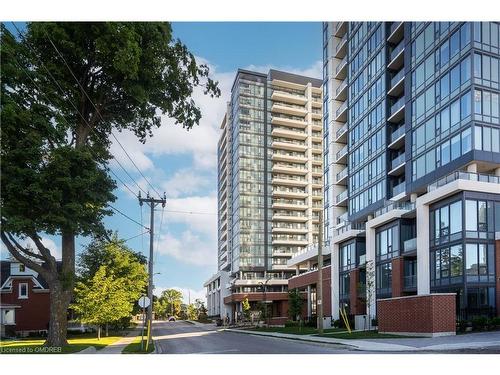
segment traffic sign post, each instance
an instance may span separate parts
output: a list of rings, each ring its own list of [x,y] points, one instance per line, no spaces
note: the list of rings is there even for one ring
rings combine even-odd
[[[142,330],[141,333],[141,351],[145,350],[144,349],[144,343],[143,339],[145,327],[145,322],[146,318],[145,309],[146,308],[150,305],[150,299],[146,296],[141,296],[139,300],[138,301],[138,306],[142,308],[143,324]]]

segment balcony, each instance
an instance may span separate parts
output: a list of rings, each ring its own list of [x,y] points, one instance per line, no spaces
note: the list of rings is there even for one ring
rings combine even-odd
[[[345,167],[342,171],[336,174],[336,184],[341,184],[346,185],[347,183],[346,178],[347,180],[348,172],[348,167]]]
[[[347,35],[345,35],[340,39],[339,43],[336,48],[334,56],[336,58],[343,58],[346,56],[347,50]]]
[[[344,36],[346,34],[347,30],[347,26],[348,22],[344,21],[339,21],[341,22],[336,22],[335,25],[333,32],[333,35],[336,37],[340,38]]]
[[[272,144],[272,148],[275,149],[282,149],[294,151],[302,151],[302,152],[306,151],[308,147],[307,146],[304,142],[295,141],[284,139],[273,139]]]
[[[365,224],[363,223],[355,223],[347,222],[346,225],[345,225],[340,228],[336,229],[336,235],[339,236],[342,234],[352,230],[359,231],[364,231],[365,229]]]
[[[454,181],[459,180],[463,180],[484,182],[496,184],[500,184],[500,177],[498,176],[484,174],[480,174],[469,172],[464,172],[456,171],[438,180],[431,184],[427,188],[427,193],[435,190]]]
[[[403,248],[403,252],[406,253],[415,251],[417,248],[417,239],[415,238],[414,238],[404,241]]]
[[[348,147],[346,144],[342,149],[337,152],[335,162],[338,163],[344,163],[345,165],[346,161],[348,152]]]
[[[344,122],[344,124],[347,120],[347,102],[344,102],[336,111],[335,121]]]
[[[406,158],[405,153],[402,153],[391,161],[391,169],[388,173],[388,175],[394,176],[398,176],[404,173],[405,164],[406,162]]]
[[[305,166],[298,164],[275,163],[274,163],[272,167],[272,172],[279,173],[289,173],[293,174],[306,175],[307,173],[307,169]]]
[[[309,183],[308,182],[305,178],[296,176],[292,176],[284,174],[284,175],[277,174],[272,176],[272,184],[275,185],[296,186],[305,186]]]
[[[339,206],[346,206],[347,204],[348,194],[348,190],[346,190],[340,194],[336,196],[336,205]]]
[[[398,70],[403,66],[404,62],[404,41],[401,41],[390,53],[388,68],[394,70]]]
[[[417,276],[415,275],[411,275],[409,276],[404,276],[404,284],[403,282],[404,289],[415,289],[417,286]]]
[[[347,98],[347,79],[344,79],[342,83],[337,87],[336,92],[334,99],[338,101],[345,101]]]
[[[346,122],[341,128],[336,131],[336,136],[335,141],[337,142],[346,143],[347,133],[348,129],[348,125]]]
[[[283,221],[300,222],[304,222],[308,221],[308,217],[303,213],[302,212],[292,213],[289,211],[285,212],[281,212],[273,214],[272,219],[273,220],[278,221],[276,220]]]
[[[405,75],[404,68],[403,68],[391,78],[390,85],[390,90],[388,91],[388,95],[395,97],[397,97],[401,95],[404,91],[404,79]]]
[[[274,187],[272,191],[272,196],[292,198],[305,198],[309,195],[303,189],[285,188],[278,188]]]
[[[282,113],[290,115],[299,116],[305,116],[307,113],[307,109],[303,106],[284,103],[280,102],[277,102],[272,104],[271,112],[275,112]]]
[[[273,126],[271,134],[275,137],[282,137],[299,140],[303,140],[307,139],[307,133],[303,131],[298,130],[294,130],[290,128],[277,126]]]
[[[271,124],[276,125],[283,125],[298,128],[305,129],[307,126],[307,121],[305,121],[305,119],[298,116],[294,116],[283,114],[273,114],[271,118]]]
[[[335,75],[334,78],[339,80],[343,80],[346,78],[347,74],[347,57],[344,57],[338,64],[335,71]]]
[[[307,99],[305,95],[297,92],[287,91],[275,89],[274,88],[271,98],[274,101],[278,101],[287,102],[291,103],[304,105],[307,103]]]
[[[405,194],[406,183],[404,180],[403,182],[393,187],[392,192],[392,198],[396,197],[401,194]]]
[[[348,212],[346,212],[341,215],[337,217],[337,223],[336,228],[340,228],[341,227],[348,224]]]
[[[405,125],[403,124],[391,133],[390,140],[388,147],[390,149],[396,150],[401,148],[404,146],[405,142],[405,131],[406,133]]]
[[[273,209],[284,209],[303,210],[307,210],[308,206],[302,201],[297,200],[285,199],[273,199],[272,206]]]
[[[402,39],[404,35],[404,23],[402,22],[392,22],[390,26],[389,33],[389,37],[388,35],[387,41],[394,44],[397,43],[402,40]]]
[[[377,217],[394,210],[399,210],[409,212],[415,210],[415,203],[407,202],[394,202],[388,201],[390,202],[383,207],[374,212],[374,217]]]
[[[272,154],[272,159],[273,161],[277,161],[294,162],[303,163],[307,162],[308,158],[306,157],[304,153],[298,153],[279,151],[274,151]]]
[[[390,115],[388,119],[386,119],[390,122],[397,123],[399,123],[404,117],[405,97],[403,96],[400,98],[390,106]]]

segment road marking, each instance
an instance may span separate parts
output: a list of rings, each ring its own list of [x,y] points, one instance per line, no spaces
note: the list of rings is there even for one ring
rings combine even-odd
[[[226,350],[213,351],[205,352],[198,352],[195,354],[216,354],[221,353],[234,352],[238,352],[241,350],[237,349],[228,349]]]

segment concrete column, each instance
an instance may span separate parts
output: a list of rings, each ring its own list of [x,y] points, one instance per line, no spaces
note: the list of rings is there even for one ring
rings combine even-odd
[[[369,227],[369,222],[367,222],[365,231],[366,235],[366,257],[367,267],[366,274],[367,294],[369,294],[371,298],[367,305],[367,313],[370,314],[369,321],[376,316],[376,265],[375,258],[376,260],[375,235],[375,228],[370,226]],[[371,284],[371,290],[368,290]],[[369,306],[369,312],[368,309],[368,304]]]
[[[416,202],[416,200],[418,196],[416,193],[412,193],[410,196],[410,200],[412,203]]]
[[[311,261],[307,261],[307,269],[308,271],[311,270],[312,266],[312,262]]]
[[[417,240],[417,295],[430,294],[430,272],[429,233],[429,205],[419,204],[417,199],[416,212]]]
[[[339,245],[333,243],[331,253],[331,309],[332,319],[339,319]]]
[[[499,176],[500,178],[500,167],[498,168],[496,168],[494,172],[495,174],[495,176]]]
[[[467,166],[467,172],[476,173],[477,173],[477,163],[472,163]]]
[[[296,273],[296,275],[299,275],[300,273],[300,268],[298,264],[296,267],[296,271],[295,269]]]

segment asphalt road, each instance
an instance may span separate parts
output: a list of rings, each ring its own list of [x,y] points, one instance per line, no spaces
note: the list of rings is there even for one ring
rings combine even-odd
[[[153,322],[153,333],[155,342],[160,352],[166,354],[322,354],[349,353],[345,346],[337,345],[309,343],[268,337],[263,337],[231,332],[220,331],[213,325],[200,326],[180,321],[175,322]]]

